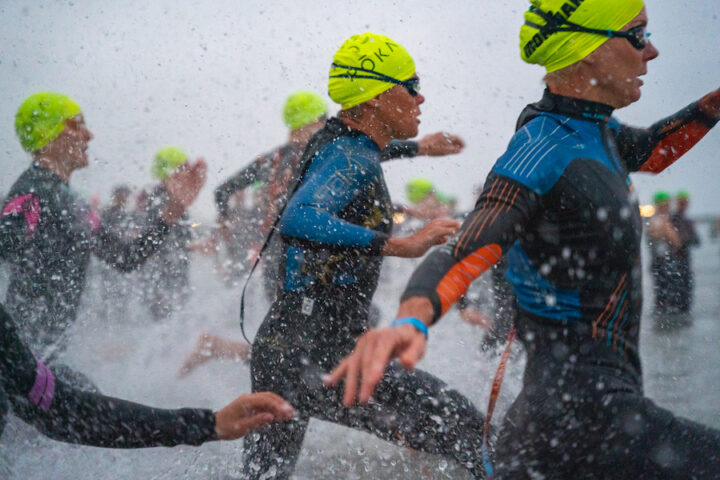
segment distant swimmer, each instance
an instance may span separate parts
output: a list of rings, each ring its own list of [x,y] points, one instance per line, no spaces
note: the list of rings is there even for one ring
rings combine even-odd
[[[670,196],[668,192],[658,191],[653,196],[655,214],[650,219],[647,231],[647,237],[650,249],[655,301],[655,313],[661,315],[666,313],[677,312],[673,300],[678,287],[678,271],[677,252],[682,246],[682,239],[672,222],[671,217]]]
[[[29,96],[20,106],[15,117],[15,128],[22,147],[32,155],[32,162],[13,185],[0,209],[0,256],[10,264],[10,281],[6,296],[6,307],[18,324],[20,334],[44,362],[52,363],[55,356],[65,348],[64,334],[75,319],[85,285],[88,265],[93,254],[119,271],[131,271],[143,263],[161,247],[171,226],[181,219],[187,207],[193,203],[205,181],[206,166],[203,161],[186,164],[166,180],[168,196],[159,216],[135,238],[130,240],[105,224],[99,215],[69,184],[73,172],[88,166],[87,144],[94,137],[86,125],[81,109],[75,101],[61,93],[43,92]]]
[[[190,222],[186,212],[178,220],[168,228],[162,245],[140,270],[143,296],[152,316],[156,320],[165,319],[174,312],[180,310],[187,301],[190,294],[189,276],[190,260],[189,248],[192,236]],[[162,147],[156,152],[150,165],[150,171],[154,180],[158,181],[149,194],[145,212],[145,225],[154,225],[159,222],[164,208],[169,198],[168,182],[172,181],[171,175],[188,163],[189,157],[183,148],[175,145],[168,145]],[[196,162],[205,162],[202,158]]]
[[[382,392],[376,388],[388,363],[395,358],[411,369],[423,355],[427,346],[426,328],[438,320],[463,294],[471,282],[503,257],[507,260],[507,276],[517,296],[516,334],[527,354],[522,390],[508,410],[495,446],[495,462],[486,461],[486,473],[502,479],[641,479],[720,478],[720,431],[675,416],[644,396],[639,344],[642,301],[641,262],[642,220],[629,172],[660,173],[701,140],[720,119],[720,89],[647,128],[634,128],[618,122],[613,111],[636,102],[641,97],[642,76],[658,52],[647,37],[647,14],[642,0],[532,0],[520,33],[521,55],[525,61],[546,67],[546,90],[541,100],[522,111],[508,148],[492,168],[479,201],[453,241],[431,252],[413,275],[402,297],[395,326],[366,333],[328,379],[329,386],[344,382],[346,406],[366,404]]]
[[[219,411],[186,408],[174,410],[159,409],[76,389],[54,375],[52,369],[36,358],[22,341],[11,318],[0,304],[0,431],[1,435],[9,405],[13,406],[13,413],[48,437],[64,442],[110,448],[139,448],[184,445],[199,445],[208,441],[237,439],[251,431],[265,427],[273,422],[289,421],[294,413],[292,407],[279,396],[268,392],[240,396]]]
[[[484,417],[466,398],[430,374],[417,370],[412,373],[396,367],[381,380],[375,403],[354,408],[343,407],[341,390],[324,388],[320,376],[351,351],[356,339],[369,328],[369,312],[384,256],[419,257],[454,234],[459,224],[453,220],[433,220],[405,239],[392,236],[393,207],[381,167],[382,153],[393,139],[410,139],[418,134],[420,106],[424,101],[413,59],[402,45],[383,35],[365,33],[349,37],[335,54],[329,75],[329,96],[343,108],[336,118],[330,118],[309,143],[299,163],[308,166],[279,223],[283,255],[279,273],[279,292],[259,330],[252,347],[251,370],[253,391],[270,390],[290,400],[299,414],[294,422],[271,426],[245,439],[244,479],[288,479],[292,474],[311,418],[329,421],[374,434],[384,440],[456,460],[476,478],[482,478],[481,442],[476,433],[483,431]],[[382,55],[382,63],[361,60],[377,53]]]
[[[677,252],[677,265],[678,279],[676,283],[674,302],[678,310],[684,313],[690,311],[693,301],[695,284],[691,259],[691,249],[700,245],[700,239],[695,228],[694,222],[687,217],[687,212],[690,202],[690,195],[688,191],[682,190],[675,195],[675,208],[671,216],[672,223],[679,235],[681,240],[681,245]]]

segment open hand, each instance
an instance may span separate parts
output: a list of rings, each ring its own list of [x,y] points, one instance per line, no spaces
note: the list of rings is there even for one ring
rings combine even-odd
[[[207,165],[204,159],[200,158],[194,162],[187,162],[181,166],[176,170],[163,182],[168,195],[168,201],[162,217],[169,223],[176,221],[195,200],[206,181]]]
[[[230,440],[239,438],[254,430],[265,427],[274,421],[292,420],[294,413],[294,408],[281,397],[269,392],[257,393],[242,395],[216,413],[216,432],[219,440]]]
[[[458,136],[443,132],[437,132],[425,136],[418,141],[419,146],[418,153],[420,155],[433,156],[442,156],[456,154],[460,153],[465,147],[464,141]]]
[[[377,385],[381,379],[387,366],[394,358],[398,358],[403,366],[408,369],[412,369],[425,353],[427,342],[426,336],[411,325],[399,325],[378,330],[374,329],[367,332],[359,338],[352,353],[343,359],[337,367],[323,380],[327,386],[333,386],[344,380],[345,385],[343,403],[347,408],[353,406],[357,397],[359,403],[367,403]]]

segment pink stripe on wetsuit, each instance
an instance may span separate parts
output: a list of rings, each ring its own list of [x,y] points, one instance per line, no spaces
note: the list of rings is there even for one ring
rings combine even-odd
[[[28,398],[33,404],[38,406],[44,410],[48,410],[51,404],[55,391],[55,379],[50,369],[41,362],[36,359],[36,365],[37,363],[35,382],[32,388],[28,394]]]
[[[26,232],[28,236],[33,235],[37,229],[39,218],[39,202],[38,197],[32,194],[27,194],[15,198],[7,203],[2,212],[2,216],[13,214],[23,213],[25,218],[26,226]]]

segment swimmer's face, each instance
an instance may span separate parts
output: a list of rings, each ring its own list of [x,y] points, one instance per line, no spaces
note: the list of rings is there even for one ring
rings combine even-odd
[[[83,168],[88,166],[89,162],[87,153],[89,142],[93,137],[86,125],[82,113],[65,121],[65,128],[52,143],[45,148],[52,150],[55,155],[63,159],[67,166],[72,170]]]
[[[381,122],[387,133],[394,139],[407,139],[417,136],[420,122],[419,116],[421,115],[420,105],[425,102],[424,96],[418,92],[414,97],[407,88],[401,85],[397,85],[392,88],[384,92],[377,97],[375,104],[377,120]],[[418,79],[417,75],[413,75],[412,79]]]
[[[651,41],[641,50],[637,50],[626,38],[615,37],[608,40],[585,59],[589,65],[592,79],[597,82],[597,89],[601,94],[604,102],[616,108],[622,108],[640,99],[643,82],[639,77],[647,73],[647,63],[657,57],[659,53]],[[647,26],[648,20],[646,9],[644,7],[641,12],[621,30],[625,31],[638,26]]]

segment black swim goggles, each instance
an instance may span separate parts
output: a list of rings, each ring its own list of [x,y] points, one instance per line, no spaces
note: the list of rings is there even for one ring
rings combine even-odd
[[[540,30],[545,37],[557,32],[573,32],[593,34],[613,38],[617,37],[627,39],[632,46],[637,50],[643,50],[649,43],[650,34],[644,25],[639,25],[631,28],[626,31],[621,31],[589,28],[574,23],[565,18],[562,14],[558,14],[552,15],[535,7],[530,7],[530,11],[539,15],[546,21],[546,26],[541,26],[527,20],[525,24],[533,28]]]
[[[389,76],[371,70],[363,69],[363,68],[332,63],[331,68],[342,68],[347,70],[349,72],[344,74],[330,75],[330,78],[350,78],[351,80],[356,78],[363,79],[371,79],[384,82],[403,86],[413,98],[419,95],[420,87],[420,82],[418,78],[412,78],[405,80],[399,80]],[[358,74],[358,72],[364,73],[366,75]]]

